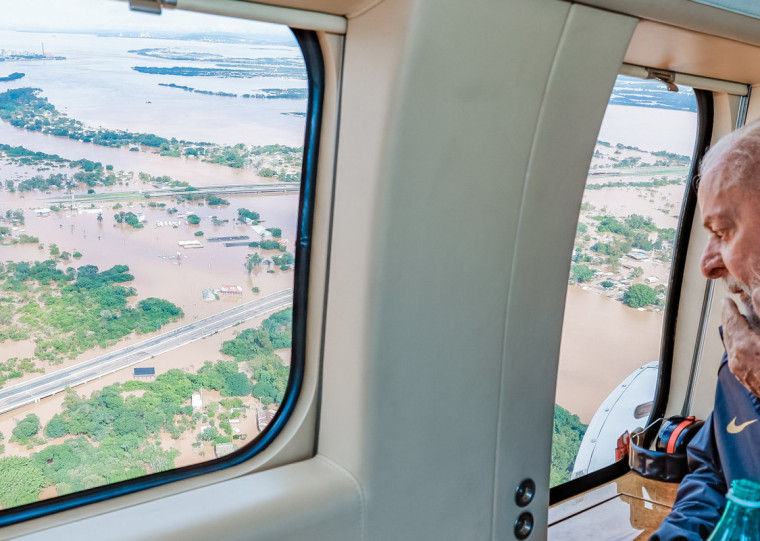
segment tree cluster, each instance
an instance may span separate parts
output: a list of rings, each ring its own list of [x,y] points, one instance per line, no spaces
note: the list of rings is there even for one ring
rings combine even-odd
[[[639,308],[654,304],[657,302],[657,294],[655,290],[644,284],[636,284],[629,287],[625,292],[623,296],[623,302],[627,305],[633,308]]]
[[[131,212],[121,211],[113,215],[115,220],[118,224],[125,223],[136,229],[139,229],[144,227],[140,221],[135,213]]]
[[[571,266],[571,271],[577,282],[581,283],[589,281],[594,277],[596,271],[583,264],[576,264]]]
[[[556,486],[569,480],[580,445],[588,425],[581,422],[578,416],[555,404],[551,457],[550,486]]]
[[[259,223],[260,215],[259,213],[244,208],[240,208],[237,210],[238,216],[238,221],[243,223],[248,220],[255,224]]]
[[[38,359],[56,362],[66,357],[72,357],[96,346],[107,347],[133,332],[140,334],[156,331],[166,324],[185,316],[180,308],[166,300],[154,298],[143,299],[131,307],[128,300],[137,293],[133,288],[120,285],[134,279],[126,265],[118,265],[102,272],[95,266],[68,267],[65,272],[57,268],[54,260],[48,260],[41,262],[9,262],[0,274],[0,290],[27,293],[24,301],[15,303],[13,313],[17,319],[14,325],[0,326],[0,341],[5,339],[22,340],[34,333],[36,337],[35,353]]]
[[[275,353],[276,349],[287,348],[291,346],[292,325],[292,307],[277,312],[262,322],[261,328],[244,330],[235,339],[223,342],[221,353],[234,357],[237,362],[248,361],[254,369],[254,378],[257,382],[253,387],[253,396],[260,399],[263,404],[281,403],[286,389],[289,377],[289,368],[283,365],[281,359]]]

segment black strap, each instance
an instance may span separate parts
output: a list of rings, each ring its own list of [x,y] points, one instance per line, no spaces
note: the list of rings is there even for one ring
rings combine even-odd
[[[663,422],[662,418],[658,419],[643,430],[636,431],[631,435],[629,447],[629,465],[631,469],[646,478],[667,482],[679,482],[688,472],[688,464],[685,449],[681,452],[669,453],[651,450],[645,447],[645,441],[651,441],[653,435],[657,434]],[[702,422],[696,420],[684,430],[692,433],[688,435],[688,440],[701,428]],[[666,422],[677,422],[674,418]],[[679,418],[678,422],[684,419]]]

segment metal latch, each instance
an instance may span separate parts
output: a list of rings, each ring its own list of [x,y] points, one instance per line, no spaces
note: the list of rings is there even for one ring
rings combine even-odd
[[[667,70],[652,68],[647,68],[647,79],[654,79],[663,82],[667,87],[669,91],[678,92],[679,90],[675,82],[675,73]]]
[[[129,4],[130,10],[155,14],[161,14],[161,7],[170,7],[172,8],[177,6],[177,0],[129,0]]]

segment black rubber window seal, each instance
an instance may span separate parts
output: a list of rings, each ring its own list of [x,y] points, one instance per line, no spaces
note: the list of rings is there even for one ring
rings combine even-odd
[[[245,462],[269,446],[282,430],[294,410],[302,388],[305,368],[305,344],[308,289],[317,162],[319,152],[322,108],[325,89],[325,74],[323,57],[317,34],[312,31],[291,29],[301,48],[307,71],[308,85],[307,109],[295,256],[291,361],[289,379],[283,400],[277,413],[260,435],[248,445],[226,456],[205,462],[123,481],[0,511],[0,527],[6,526],[110,499],[216,471]]]

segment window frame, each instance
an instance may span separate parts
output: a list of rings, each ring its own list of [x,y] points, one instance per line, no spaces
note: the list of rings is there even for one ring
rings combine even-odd
[[[675,333],[688,248],[688,242],[691,234],[697,203],[696,181],[699,164],[711,141],[714,117],[712,93],[704,89],[693,88],[697,105],[697,127],[694,148],[678,223],[672,263],[668,283],[668,293],[660,342],[660,362],[652,409],[645,426],[664,415],[668,405],[675,341]],[[549,493],[549,505],[553,505],[591,489],[611,481],[631,471],[626,457],[600,469],[550,488]],[[645,445],[652,444],[648,440]]]
[[[303,390],[306,367],[307,320],[312,241],[323,108],[326,88],[325,59],[317,31],[290,26],[291,30],[301,49],[307,73],[308,93],[297,229],[295,247],[296,264],[294,270],[292,336],[290,372],[284,398],[276,414],[261,434],[247,445],[226,456],[191,465],[97,487],[0,511],[0,528],[123,496],[223,470],[244,463],[268,448],[282,432],[295,410]]]

